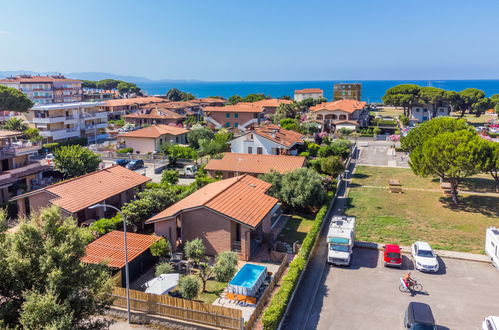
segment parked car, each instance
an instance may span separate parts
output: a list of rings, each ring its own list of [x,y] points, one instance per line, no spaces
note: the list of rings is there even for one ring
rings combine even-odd
[[[433,315],[430,306],[424,303],[416,302],[410,302],[407,309],[405,313],[404,322],[405,329],[418,330],[435,330],[437,329]]]
[[[389,244],[388,244],[384,246],[384,264],[385,266],[389,266],[402,267],[402,259],[400,247],[399,245]]]
[[[136,170],[144,167],[144,161],[140,159],[136,160],[132,160],[126,165],[126,169],[127,168],[131,170]]]
[[[45,158],[47,160],[52,160],[56,157],[51,153],[48,153]]]
[[[411,251],[415,266],[416,269],[420,271],[433,272],[438,272],[439,268],[439,265],[436,254],[435,255],[430,245],[426,242],[420,241],[416,241],[411,247]]]
[[[484,321],[482,323],[482,330],[499,330],[499,316],[488,316],[490,317],[486,317]]]
[[[117,159],[112,163],[115,165],[119,165],[125,167],[126,167],[126,166],[130,161],[126,159]]]

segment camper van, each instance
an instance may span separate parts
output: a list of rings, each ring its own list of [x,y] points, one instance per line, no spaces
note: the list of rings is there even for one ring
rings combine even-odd
[[[327,236],[328,250],[328,254],[327,263],[334,265],[350,265],[351,261],[351,256],[353,252],[353,248],[355,239],[355,217],[345,216],[334,216],[331,221]]]
[[[492,263],[495,267],[499,269],[499,228],[493,227],[489,227],[486,231],[486,235],[485,250],[486,254],[491,258]]]

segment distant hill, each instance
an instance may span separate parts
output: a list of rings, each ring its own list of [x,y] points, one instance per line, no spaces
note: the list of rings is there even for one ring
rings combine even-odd
[[[96,81],[106,79],[110,79],[121,80],[134,83],[163,82],[174,82],[197,81],[195,80],[170,79],[152,80],[146,77],[134,76],[128,76],[109,73],[101,72],[77,72],[73,73],[61,73],[69,78]],[[4,77],[14,76],[22,74],[41,75],[62,74],[59,72],[37,72],[26,70],[19,70],[15,71],[0,71],[0,78],[6,78]]]

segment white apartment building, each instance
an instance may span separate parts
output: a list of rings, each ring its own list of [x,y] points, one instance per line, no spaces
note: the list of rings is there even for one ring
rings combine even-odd
[[[295,90],[294,93],[294,100],[297,102],[303,101],[303,100],[308,98],[317,99],[323,98],[324,93],[322,89],[316,88],[311,88],[309,89]]]
[[[412,114],[410,120],[414,122],[423,122],[429,120],[433,118],[444,116],[450,116],[450,107],[446,106],[441,106],[434,109],[433,105],[429,104],[427,105],[417,106],[412,108]]]
[[[106,104],[103,102],[76,102],[74,103],[40,104],[36,105],[25,115],[30,124],[32,124],[40,131],[40,135],[46,138],[46,142],[52,142],[74,138],[87,137],[90,143],[94,143],[95,141],[106,137],[105,130],[107,126],[108,117],[106,111],[102,111],[100,108]]]
[[[82,101],[83,94],[81,81],[73,79],[68,79],[61,75],[42,76],[20,75],[19,76],[0,79],[0,85],[15,88],[21,91],[25,94],[36,104],[69,103]]]

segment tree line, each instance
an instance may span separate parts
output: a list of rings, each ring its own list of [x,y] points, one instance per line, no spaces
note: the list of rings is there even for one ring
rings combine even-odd
[[[90,88],[108,90],[117,90],[121,94],[134,93],[142,96],[141,89],[135,84],[130,82],[126,82],[121,80],[109,79],[104,79],[98,81],[82,80],[82,88]]]
[[[499,94],[495,94],[488,98],[483,91],[475,88],[469,88],[459,92],[446,90],[434,87],[423,87],[413,84],[401,84],[388,89],[382,99],[385,105],[394,106],[403,108],[405,116],[411,117],[413,112],[414,107],[425,105],[431,105],[433,113],[431,117],[436,117],[436,112],[438,107],[448,106],[453,111],[460,112],[461,118],[467,113],[479,116],[487,110],[495,107],[495,111],[499,113]]]

